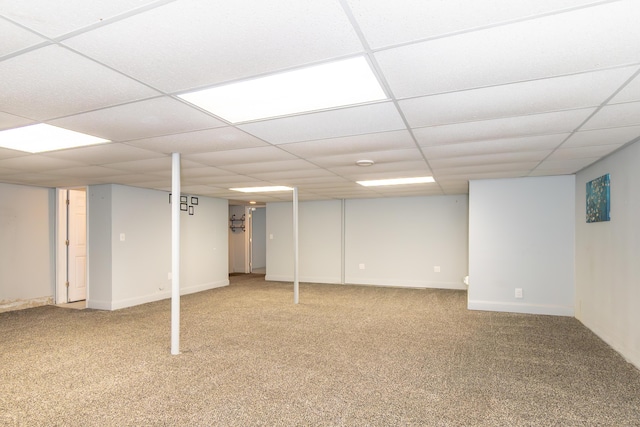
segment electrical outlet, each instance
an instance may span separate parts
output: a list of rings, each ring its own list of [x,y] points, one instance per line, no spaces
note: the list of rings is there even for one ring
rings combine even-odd
[[[522,297],[523,299],[523,289],[521,288],[515,288],[515,298],[521,299]]]
[[[440,266],[434,266],[434,272],[439,273],[441,272]]]
[[[362,270],[366,269],[365,268],[365,264],[364,263],[360,263],[359,265],[359,269]]]
[[[120,237],[119,235],[120,241],[125,241],[125,233],[120,233]]]

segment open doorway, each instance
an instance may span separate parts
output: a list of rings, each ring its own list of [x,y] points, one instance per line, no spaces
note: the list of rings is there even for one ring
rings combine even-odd
[[[266,208],[264,205],[260,206],[250,206],[242,204],[229,205],[229,274],[246,274],[250,273],[259,274],[266,274]]]
[[[75,188],[71,189],[57,189],[57,246],[56,304],[63,304],[86,301],[87,297],[87,205],[86,188]]]
[[[251,273],[260,274],[266,274],[266,207],[251,207],[250,226],[251,233],[250,236],[250,243],[251,247],[250,252],[250,269]]]

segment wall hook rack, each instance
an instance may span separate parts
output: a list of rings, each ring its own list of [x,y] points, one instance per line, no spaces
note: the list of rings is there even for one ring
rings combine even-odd
[[[234,213],[230,218],[230,229],[234,232],[238,229],[242,229],[243,233],[245,230],[245,215],[243,214],[241,218],[236,218]]]

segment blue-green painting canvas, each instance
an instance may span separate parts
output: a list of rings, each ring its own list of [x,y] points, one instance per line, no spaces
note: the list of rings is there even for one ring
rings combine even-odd
[[[609,174],[607,174],[586,183],[586,222],[588,223],[606,221],[610,221],[610,179]]]

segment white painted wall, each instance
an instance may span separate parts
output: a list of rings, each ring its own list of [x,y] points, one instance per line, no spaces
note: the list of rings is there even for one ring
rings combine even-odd
[[[462,280],[467,274],[467,260],[468,200],[466,196],[431,196],[382,199],[355,199],[346,201],[345,264],[345,283],[413,287],[464,289]],[[440,267],[440,272],[433,271],[435,266]],[[364,263],[364,269],[359,268]]]
[[[55,245],[54,241],[55,219],[55,193],[53,189],[5,184],[0,183],[0,311],[3,311],[51,303],[53,299],[55,284]]]
[[[342,253],[342,202],[335,200],[329,201],[303,202],[299,204],[300,248],[300,280],[306,282],[341,283],[343,258],[345,265],[345,283],[413,287],[430,287],[463,289],[462,279],[467,273],[467,196],[435,196],[377,199],[354,199],[345,201],[345,254]],[[292,224],[292,203],[272,203],[267,205],[267,234],[274,237],[267,241],[267,280],[292,281],[293,277]],[[434,266],[440,266],[440,273],[434,273]],[[359,268],[360,264],[366,265],[364,271]]]
[[[87,255],[88,259],[87,266],[87,308],[110,309],[112,298],[112,247],[113,243],[112,232],[112,185],[106,184],[87,187]]]
[[[638,306],[640,296],[640,142],[636,142],[578,173],[576,179],[575,219],[576,223],[576,317],[589,328],[636,366],[640,369],[640,312]],[[607,222],[586,223],[585,201],[586,183],[606,173],[610,173],[611,210],[611,220]]]
[[[171,270],[171,211],[166,192],[116,185],[89,187],[89,307],[105,309],[116,309],[167,298],[171,296],[171,283],[168,275]],[[181,293],[185,294],[228,285],[227,228],[228,205],[226,200],[199,197],[199,204],[194,206],[195,215],[181,212]],[[93,231],[98,228],[105,230],[96,237]],[[98,200],[106,206],[95,205]],[[99,271],[94,270],[96,264],[101,267]],[[107,253],[110,249],[111,264]],[[99,208],[105,213],[96,213]],[[95,295],[96,287],[100,295]]]
[[[299,225],[299,280],[305,282],[328,283],[341,283],[341,219],[342,215],[341,201],[336,200],[320,201],[300,202],[298,215]],[[267,252],[266,256],[267,270],[266,280],[293,281],[293,218],[291,201],[280,203],[268,203],[266,209],[267,241]]]
[[[470,181],[469,199],[469,268],[470,284],[468,294],[468,308],[478,310],[503,311],[572,316],[574,311],[574,268],[575,176],[557,176],[509,179]],[[515,288],[523,289],[523,299],[515,299]]]

